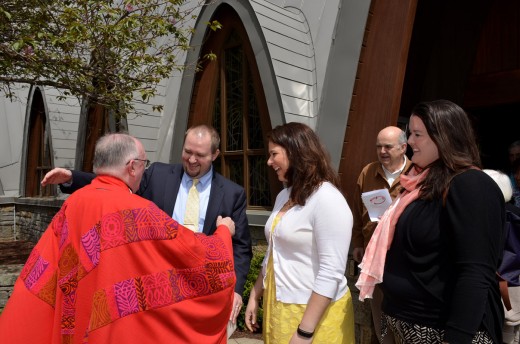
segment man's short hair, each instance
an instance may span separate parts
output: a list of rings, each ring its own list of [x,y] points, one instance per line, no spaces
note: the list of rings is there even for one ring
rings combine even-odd
[[[510,150],[515,147],[520,147],[520,140],[518,140],[513,142],[509,145],[508,150]]]
[[[185,136],[184,140],[190,131],[191,132],[192,131],[206,134],[206,133],[210,135],[211,139],[211,153],[213,154],[219,149],[220,143],[220,138],[219,134],[214,127],[204,124],[200,124],[202,125],[196,125],[191,127],[187,130]]]
[[[407,137],[406,132],[401,129],[398,139],[398,143],[401,144],[407,144]]]
[[[96,142],[93,164],[93,169],[95,173],[100,169],[110,169],[123,166],[130,160],[138,157],[138,151],[135,138],[125,133],[111,133],[103,136]]]

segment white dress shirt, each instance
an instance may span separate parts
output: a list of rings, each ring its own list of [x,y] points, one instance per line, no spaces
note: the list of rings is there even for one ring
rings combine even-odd
[[[213,174],[212,166],[207,173],[199,179],[199,182],[196,187],[199,192],[199,212],[198,233],[203,231],[204,224],[211,188],[211,182]],[[172,218],[182,225],[184,222],[184,218],[189,189],[190,189],[193,183],[193,179],[185,173],[183,173],[173,212]]]

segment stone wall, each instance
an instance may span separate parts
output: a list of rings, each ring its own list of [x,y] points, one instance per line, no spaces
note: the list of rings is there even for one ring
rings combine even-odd
[[[5,265],[0,266],[0,314],[3,309],[5,305],[13,290],[14,285],[23,267],[23,264],[11,264]]]
[[[52,201],[38,200],[38,202],[18,202],[16,205],[16,240],[22,240],[36,243],[39,239],[52,220],[52,219],[61,206],[62,201]]]
[[[15,208],[14,204],[10,203],[11,204],[0,204],[0,241],[10,241],[15,240],[14,227],[14,218]]]
[[[24,198],[0,197],[0,241],[30,241],[36,243],[39,239],[45,230],[55,214],[61,207],[63,200],[47,198]]]
[[[37,242],[51,221],[54,215],[61,208],[62,200],[51,199],[0,197],[0,242],[4,244],[0,252],[0,311],[3,309],[11,293],[16,280],[30,251],[28,249],[26,254],[13,254],[12,250],[6,250],[5,248],[10,246],[15,247],[21,247],[20,242],[33,243],[28,245],[24,245],[24,250],[28,247]],[[1,257],[3,255],[11,255],[8,257]]]

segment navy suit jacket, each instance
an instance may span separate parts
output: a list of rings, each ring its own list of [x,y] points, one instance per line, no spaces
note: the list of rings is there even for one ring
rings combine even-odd
[[[203,230],[204,234],[211,235],[216,229],[216,220],[219,215],[232,218],[235,223],[235,235],[232,237],[235,271],[237,282],[234,290],[242,296],[252,256],[252,248],[251,237],[246,214],[246,197],[244,188],[213,171],[211,188]],[[184,171],[182,164],[168,164],[156,162],[146,169],[137,194],[153,202],[170,216],[172,215]],[[73,182],[70,187],[60,186],[63,193],[70,193],[88,184],[94,178],[94,174],[77,171],[72,171]]]

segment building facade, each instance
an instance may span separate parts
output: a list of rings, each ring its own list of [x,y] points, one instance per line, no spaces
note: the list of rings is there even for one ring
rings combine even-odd
[[[200,123],[213,124],[222,135],[221,156],[214,166],[218,171],[245,187],[248,198],[248,216],[252,226],[263,226],[277,192],[282,187],[266,166],[266,134],[276,125],[293,121],[306,123],[316,131],[326,146],[341,176],[342,189],[348,200],[354,189],[357,177],[363,166],[376,158],[374,143],[379,130],[388,125],[405,126],[413,106],[419,101],[443,98],[452,100],[465,108],[473,119],[486,168],[507,169],[507,145],[520,138],[518,115],[520,108],[520,7],[519,1],[459,0],[328,0],[316,1],[294,0],[215,0],[199,7],[193,20],[192,50],[182,57],[186,65],[193,66],[208,52],[216,53],[216,61],[204,61],[199,72],[192,67],[161,82],[161,93],[147,105],[137,109],[142,115],[130,115],[122,122],[100,108],[85,108],[78,99],[68,97],[62,100],[60,91],[45,87],[20,85],[16,102],[0,97],[0,192],[0,198],[6,203],[31,203],[31,199],[54,201],[63,198],[54,187],[41,188],[39,182],[46,172],[55,167],[90,170],[95,139],[105,132],[123,129],[143,141],[149,160],[174,163],[180,161],[184,133],[190,125]],[[205,24],[218,19],[223,28],[213,33]],[[154,104],[163,106],[162,112],[151,111]]]

